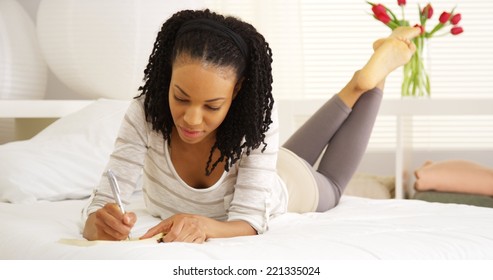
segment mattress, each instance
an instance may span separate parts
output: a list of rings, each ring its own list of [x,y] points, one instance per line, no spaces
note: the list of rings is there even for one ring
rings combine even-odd
[[[80,212],[86,200],[42,201],[29,204],[0,203],[0,259],[48,259],[52,260],[67,259],[83,260],[118,259],[219,260],[257,260],[262,259],[307,260],[311,259],[330,260],[493,260],[493,209],[468,205],[436,203],[414,200],[379,200],[348,196],[343,196],[337,207],[324,213],[287,213],[272,220],[268,231],[263,235],[218,239],[210,239],[203,244],[145,242],[133,241],[117,241],[89,243],[84,246],[67,244],[67,240],[82,240],[81,231]],[[133,237],[141,236],[147,229],[160,221],[146,212],[141,193],[135,193],[129,209],[136,212],[138,221],[132,232]]]
[[[214,277],[186,277],[193,268],[258,268],[256,277],[229,277],[233,279],[263,279],[262,275],[293,276],[291,268],[300,268],[299,272],[308,272],[309,267],[320,268],[320,274],[299,275],[287,279],[366,279],[373,274],[378,279],[427,279],[432,278],[489,279],[493,257],[493,208],[447,203],[434,203],[416,200],[386,199],[373,199],[344,195],[337,207],[323,213],[287,213],[270,220],[268,232],[260,235],[208,240],[203,244],[175,243],[158,243],[153,240],[135,241],[87,242],[82,237],[81,211],[100,179],[113,146],[120,123],[128,107],[128,101],[121,101],[100,99],[78,111],[59,119],[29,140],[12,142],[0,146],[0,260],[0,270],[5,275],[26,276],[19,278],[67,279],[75,276],[79,279],[107,278],[134,279],[146,276],[170,279],[218,279]],[[394,185],[393,181],[383,182],[372,176],[357,177],[347,188],[353,196],[359,193],[376,198],[392,197],[386,185]],[[137,238],[160,221],[146,212],[141,192],[136,192],[126,209],[136,212],[138,219],[131,236]],[[175,274],[175,269],[184,268],[184,274]],[[448,260],[438,262],[427,260]]]

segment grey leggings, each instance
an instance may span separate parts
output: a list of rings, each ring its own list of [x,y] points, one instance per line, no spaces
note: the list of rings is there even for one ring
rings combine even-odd
[[[319,200],[317,211],[325,211],[336,206],[346,186],[355,172],[366,150],[382,98],[382,91],[376,88],[362,95],[352,109],[348,108],[336,94],[329,100],[287,140],[283,147],[293,152],[306,161],[315,177],[319,191]],[[322,153],[323,154],[317,169],[313,166]]]

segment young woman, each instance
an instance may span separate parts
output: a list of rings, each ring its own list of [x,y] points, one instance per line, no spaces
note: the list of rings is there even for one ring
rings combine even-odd
[[[285,184],[276,171],[279,148],[277,111],[272,94],[271,50],[264,38],[251,25],[232,17],[225,17],[206,10],[200,11],[185,10],[177,13],[164,23],[158,35],[145,72],[145,83],[140,89],[142,93],[131,104],[124,118],[107,168],[116,173],[124,202],[131,196],[142,173],[143,192],[148,212],[163,219],[140,238],[148,238],[163,232],[165,242],[179,241],[200,243],[210,238],[255,235],[266,231],[269,219],[287,211],[289,193]],[[358,71],[341,91],[332,97],[282,147],[303,160],[318,189],[316,211],[325,211],[336,206],[346,185],[355,171],[365,151],[381,100],[384,80],[389,73],[409,60],[416,48],[410,40],[420,34],[420,28],[398,28],[387,38],[374,42],[374,53],[364,67]],[[127,238],[137,218],[133,212],[122,213],[114,202],[106,171],[86,210],[87,216],[83,234],[86,239],[122,240]],[[323,151],[322,159],[317,169],[312,166]],[[287,186],[292,189],[304,186]]]

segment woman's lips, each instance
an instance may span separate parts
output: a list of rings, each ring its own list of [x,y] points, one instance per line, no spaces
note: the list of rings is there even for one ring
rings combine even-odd
[[[198,130],[192,130],[182,127],[180,127],[180,131],[181,130],[183,135],[188,138],[197,138],[201,136],[203,132]]]

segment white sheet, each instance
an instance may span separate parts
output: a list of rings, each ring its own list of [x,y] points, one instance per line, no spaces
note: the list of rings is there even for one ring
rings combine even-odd
[[[62,238],[81,239],[80,210],[86,201],[74,200],[55,202],[38,202],[30,205],[0,203],[0,259],[172,259],[176,260],[193,259],[255,260],[260,259],[326,259],[337,260],[360,259],[387,259],[392,260],[425,259],[493,259],[493,209],[464,205],[432,203],[412,200],[376,200],[344,196],[337,207],[325,213],[286,214],[271,221],[270,230],[264,235],[223,239],[212,239],[204,244],[114,242],[85,247],[67,245],[59,242]],[[135,198],[130,208],[135,210],[139,219],[133,234],[137,237],[159,221],[145,213],[142,199]]]

